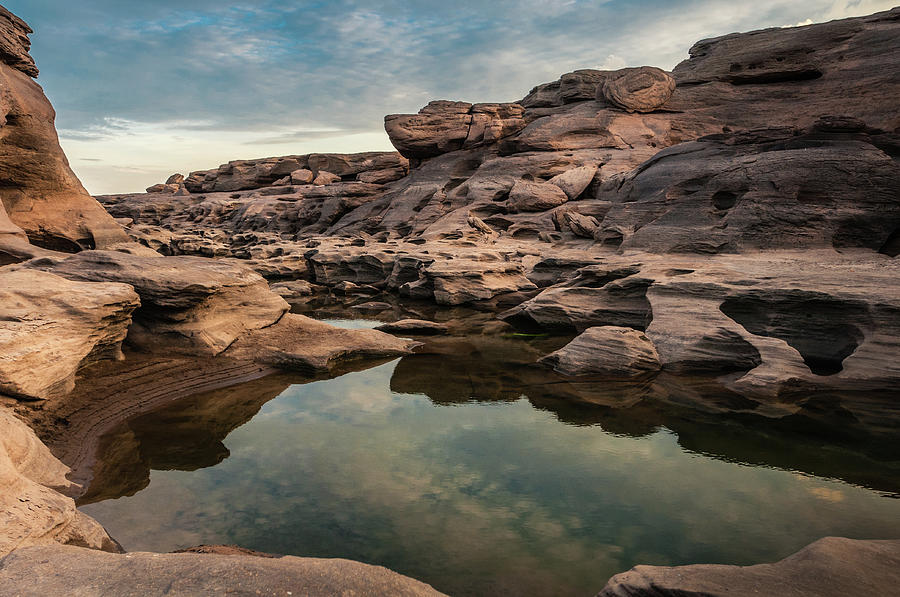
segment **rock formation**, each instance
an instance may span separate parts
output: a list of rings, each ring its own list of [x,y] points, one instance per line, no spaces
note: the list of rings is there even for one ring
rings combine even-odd
[[[72,497],[86,490],[97,436],[116,421],[192,392],[237,383],[282,370],[325,375],[355,360],[405,355],[415,343],[373,330],[343,330],[288,312],[289,306],[257,273],[239,263],[183,256],[165,257],[130,240],[118,223],[85,191],[69,167],[55,135],[53,109],[32,77],[38,74],[28,53],[30,28],[0,6],[0,107],[3,117],[0,132],[0,422],[0,556],[19,557],[25,547],[60,543],[113,552],[121,550],[98,523],[76,510]],[[271,569],[290,584],[320,591],[368,588],[415,595],[436,594],[429,587],[384,570],[353,563],[322,563],[290,558]],[[309,156],[302,164],[316,170],[315,184],[327,185],[370,168],[380,170],[378,181],[405,174],[406,160],[393,153],[358,156],[354,159],[330,155]],[[218,188],[270,182],[301,168],[300,162],[279,160],[276,164],[233,169],[204,181]],[[54,457],[27,423],[41,429],[44,438],[69,433],[82,450],[72,454],[80,469],[73,471]],[[60,586],[41,588],[14,575],[5,558],[1,593],[13,586],[15,593],[72,592],[75,578],[53,574]],[[189,196],[188,181],[176,174],[156,190],[173,198]],[[249,562],[227,560],[234,582],[260,572]],[[99,367],[113,370],[105,380],[117,379],[121,385],[90,387],[90,375]],[[82,552],[74,548],[49,555],[56,573],[65,556]],[[118,569],[132,560],[112,555],[105,565]],[[197,584],[223,582],[217,573],[196,580]],[[141,584],[131,571],[121,576],[132,588]],[[194,555],[172,557],[195,569]],[[92,419],[85,430],[78,427],[79,414]],[[86,562],[98,552],[85,550],[76,560]]]
[[[30,45],[27,35],[31,31],[25,23],[5,9],[0,9],[0,117],[0,198],[9,220],[25,232],[33,245],[59,251],[72,252],[89,248],[106,248],[129,240],[117,223],[90,197],[69,167],[65,156],[59,145],[54,125],[55,113],[40,87],[33,79],[38,73],[28,52]],[[0,236],[3,232],[4,216],[0,215]]]
[[[384,127],[398,152],[299,155],[233,161],[214,169],[173,176],[142,194],[99,197],[106,213],[75,180],[56,141],[52,110],[35,82],[25,23],[0,11],[0,51],[5,123],[0,132],[0,263],[0,392],[20,398],[49,400],[46,413],[30,412],[31,422],[53,437],[53,417],[72,417],[72,437],[95,438],[98,432],[74,413],[133,413],[137,405],[116,403],[118,387],[133,386],[136,404],[160,405],[151,381],[170,370],[178,394],[255,379],[279,369],[308,373],[332,370],[345,358],[403,355],[414,344],[377,331],[338,331],[293,313],[267,282],[297,305],[328,293],[369,311],[388,310],[387,295],[454,308],[466,307],[502,319],[484,330],[511,326],[530,333],[580,335],[567,345],[536,344],[534,360],[515,369],[525,377],[539,359],[568,377],[573,399],[591,402],[579,388],[597,378],[634,377],[622,390],[621,403],[634,407],[646,396],[664,394],[683,408],[778,420],[840,416],[842,424],[889,438],[896,432],[896,401],[823,403],[810,395],[819,390],[883,392],[900,384],[900,260],[900,58],[900,8],[869,16],[792,29],[773,29],[702,40],[670,74],[652,67],[575,71],[538,86],[517,103],[431,102],[416,114],[387,115]],[[603,595],[711,594],[779,577],[795,579],[796,594],[817,590],[817,574],[842,591],[860,580],[836,562],[835,552],[893,567],[897,545],[825,541],[779,564],[750,568],[642,569],[615,579]],[[114,549],[46,483],[1,459],[0,472],[40,494],[50,512],[33,527],[64,521],[61,540]],[[120,558],[59,548],[12,553],[0,566],[10,579],[51,554],[73,570],[153,569],[153,557]],[[423,376],[421,365],[399,364],[392,385],[450,402],[459,396]],[[522,393],[497,381],[509,371],[486,371],[483,392],[515,401]],[[116,390],[98,391],[87,378],[70,394],[75,376],[104,367]],[[407,320],[386,329],[400,335],[447,331],[442,326]],[[90,478],[90,460],[70,446],[76,479]],[[453,368],[452,347],[432,349],[436,367]],[[171,566],[194,566],[196,555],[171,558]],[[51,347],[51,334],[62,334],[63,344]],[[113,217],[126,224],[131,244]]]
[[[120,556],[75,547],[49,546],[20,549],[0,560],[0,586],[17,588],[15,594],[30,597],[58,594],[85,595],[89,594],[122,595],[140,594],[147,596],[212,594],[273,595],[351,595],[363,597],[394,595],[401,597],[439,597],[443,595],[428,585],[379,567],[346,560],[287,557],[255,557],[251,555],[220,555],[216,553],[187,553],[165,554],[137,553]],[[72,592],[71,578],[81,579],[82,586],[90,588],[90,592]]]
[[[658,356],[654,347],[645,334],[634,329],[614,326],[600,326],[589,328],[574,340],[559,350],[543,358],[541,362],[553,367],[558,372],[569,375],[591,375],[619,377],[629,377],[658,371],[660,367]]]
[[[861,541],[839,538],[824,538],[779,562],[745,567],[718,565],[694,565],[670,568],[649,566],[640,566],[612,578],[597,597],[680,597],[685,595],[722,596],[778,595],[788,597],[842,597],[848,595],[885,595],[894,592],[900,579],[900,541]]]
[[[340,293],[346,284],[449,305],[476,305],[527,331],[581,332],[600,326],[623,326],[645,332],[665,372],[722,376],[721,383],[744,396],[771,402],[809,388],[887,387],[900,381],[900,372],[889,355],[897,348],[897,255],[900,251],[900,118],[893,106],[898,92],[900,8],[870,16],[793,29],[774,29],[701,41],[670,74],[648,66],[611,71],[579,70],[536,88],[520,102],[500,105],[435,100],[414,115],[386,116],[385,128],[400,153],[411,160],[408,175],[381,183],[385,165],[374,163],[321,187],[285,186],[270,174],[244,193],[225,195],[207,185],[203,195],[183,199],[157,194],[102,197],[101,201],[116,217],[132,219],[131,237],[163,254],[201,254],[239,259],[281,285],[297,280]],[[290,167],[322,162],[289,156]],[[343,156],[345,163],[368,163],[361,156]],[[825,325],[837,316],[845,320],[841,325]],[[802,311],[815,326],[795,317]],[[256,162],[278,165],[279,157]],[[602,347],[592,357],[603,361]]]

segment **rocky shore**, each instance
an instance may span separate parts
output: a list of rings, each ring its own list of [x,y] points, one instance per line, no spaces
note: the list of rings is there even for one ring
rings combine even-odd
[[[25,23],[0,6],[0,180],[0,595],[206,592],[227,586],[268,594],[289,589],[306,594],[436,594],[431,587],[380,568],[344,561],[213,554],[118,554],[120,546],[94,521],[74,508],[93,477],[111,475],[97,459],[100,437],[118,422],[178,398],[286,372],[314,379],[410,353],[419,343],[403,338],[477,331],[487,337],[512,332],[567,334],[572,342],[537,355],[527,367],[551,369],[578,384],[597,380],[665,389],[670,402],[699,412],[755,417],[775,425],[787,419],[834,425],[883,447],[896,439],[900,410],[896,389],[900,378],[900,111],[900,9],[831,23],[730,35],[698,42],[671,73],[650,67],[576,71],[536,87],[518,103],[431,102],[416,114],[387,115],[384,126],[397,152],[297,155],[230,162],[214,169],[174,175],[143,193],[91,198],[71,170],[57,140],[53,110],[39,86]],[[824,539],[776,565],[639,568],[613,578],[600,595],[886,594],[896,585],[900,542]],[[376,312],[403,302],[411,313],[377,330],[340,330],[299,314],[325,301]],[[404,380],[412,388],[422,382],[412,370]],[[591,402],[574,391],[571,402]]]

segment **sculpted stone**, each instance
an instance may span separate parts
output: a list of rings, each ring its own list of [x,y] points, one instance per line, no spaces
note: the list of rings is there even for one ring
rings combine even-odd
[[[324,171],[319,171],[319,172],[313,181],[313,184],[319,186],[327,185],[341,180],[340,176],[336,174],[322,170]]]
[[[608,74],[605,78],[601,89],[598,89],[598,99],[604,99],[614,106],[624,109],[629,112],[651,112],[665,105],[672,95],[676,87],[675,79],[669,74],[658,68],[646,66],[642,67],[622,69]]]
[[[315,179],[314,173],[308,169],[299,169],[294,171],[290,175],[290,183],[299,185],[306,184],[312,184]]]
[[[49,249],[72,252],[87,248],[104,248],[130,241],[124,231],[85,190],[71,169],[59,144],[54,126],[55,113],[40,86],[30,78],[37,75],[27,51],[27,26],[3,8],[0,12],[0,84],[0,178],[0,199],[10,220],[27,234],[31,244]]]
[[[5,63],[31,77],[37,78],[39,72],[29,52],[31,43],[28,35],[34,31],[21,19],[0,5],[0,61]]]
[[[134,313],[134,322],[129,331],[129,343],[142,348],[163,348],[171,352],[214,355],[220,353],[246,332],[268,326],[278,321],[290,307],[283,299],[270,291],[265,280],[256,273],[233,263],[193,257],[145,257],[105,251],[86,251],[58,261],[37,261],[29,265],[69,279],[84,282],[113,282],[129,284],[140,297],[141,308]]]
[[[4,408],[0,408],[0,559],[14,550],[31,546],[67,543],[88,547],[94,550],[120,551],[119,546],[108,535],[100,524],[76,509],[74,500],[61,494],[58,490],[70,491],[74,485],[65,477],[70,470],[53,456],[30,428]],[[34,586],[29,583],[15,592],[30,590]],[[3,580],[0,584],[6,592],[10,585]]]
[[[590,327],[563,348],[541,359],[540,362],[550,366],[556,371],[565,375],[594,375],[620,377],[631,377],[654,372],[660,370],[660,362],[656,351],[652,343],[645,334],[634,329],[612,326]]]
[[[432,157],[456,150],[474,147],[487,142],[495,142],[518,131],[525,126],[523,107],[517,104],[474,104],[442,100],[430,102],[415,115],[390,115],[385,117],[385,129],[393,144],[404,157],[421,159]]]
[[[597,166],[587,165],[566,171],[551,178],[548,183],[558,186],[567,196],[571,200],[578,199],[591,183],[594,179],[598,170]]]
[[[0,268],[0,393],[30,399],[52,399],[64,396],[74,388],[75,375],[80,368],[100,360],[122,358],[121,345],[126,336],[133,312],[141,303],[131,286],[119,283],[95,284],[69,280],[52,273],[9,267]]]

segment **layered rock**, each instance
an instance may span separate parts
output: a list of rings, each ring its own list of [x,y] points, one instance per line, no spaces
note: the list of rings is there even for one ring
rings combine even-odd
[[[117,421],[191,393],[259,378],[281,369],[325,375],[335,374],[360,359],[393,357],[408,353],[415,343],[373,330],[341,330],[288,312],[289,306],[258,274],[238,263],[191,257],[167,257],[131,241],[119,225],[83,188],[70,169],[56,138],[53,109],[32,77],[38,74],[28,54],[27,26],[0,6],[0,109],[4,118],[0,132],[0,471],[0,557],[28,546],[64,543],[117,552],[120,548],[95,521],[77,511],[71,497],[85,490],[66,478],[70,470],[54,458],[29,427],[11,414],[14,408],[46,437],[69,436],[69,444],[60,439],[60,450],[80,466],[72,475],[88,480],[98,436]],[[236,164],[202,182],[227,187],[242,186],[248,178],[252,187],[309,166],[315,170],[313,197],[320,200],[311,221],[326,220],[325,226],[356,205],[333,190],[341,178],[374,171],[382,182],[404,175],[408,162],[394,152],[351,155],[320,154],[262,164]],[[374,587],[427,595],[430,589],[386,571],[349,563],[331,569],[333,586]],[[154,195],[195,206],[188,189],[199,177],[171,176]],[[312,564],[295,565],[290,581],[316,587],[319,580]],[[0,585],[41,594],[46,591],[7,576]],[[68,592],[84,583],[82,578],[56,576],[67,587],[47,590]],[[269,214],[251,208],[240,216],[262,226]],[[359,198],[381,185],[351,181]],[[346,572],[357,576],[343,585],[335,579]],[[109,375],[92,385],[92,378],[102,369]],[[252,565],[234,575],[257,574]],[[171,204],[160,211],[175,211]]]
[[[33,79],[38,73],[28,52],[30,45],[27,36],[31,31],[24,22],[0,6],[0,123],[0,198],[9,220],[24,231],[34,245],[50,249],[72,252],[87,248],[103,248],[128,241],[128,237],[117,223],[90,197],[69,167],[68,162],[59,144],[54,126],[55,113],[40,87]],[[5,218],[0,215],[0,227]]]
[[[644,333],[633,329],[614,326],[602,326],[589,328],[566,346],[544,357],[541,362],[551,366],[556,371],[567,375],[629,377],[655,372],[660,369],[660,362],[654,346]]]
[[[355,154],[312,154],[265,158],[254,160],[235,160],[222,165],[216,169],[192,172],[182,183],[188,192],[197,193],[229,192],[260,188],[275,184],[313,184],[320,173],[328,173],[338,178],[329,181],[359,179],[363,182],[373,182],[371,172],[378,172],[380,180],[387,182],[403,176],[408,169],[408,161],[397,153],[389,152],[367,152]],[[309,175],[303,176],[302,171],[309,171]],[[326,184],[324,177],[319,184]],[[156,192],[166,190],[160,187]]]
[[[127,332],[132,345],[146,349],[162,349],[190,354],[219,354],[246,332],[270,326],[279,321],[289,307],[285,301],[270,291],[264,279],[252,271],[230,263],[193,257],[144,257],[109,251],[87,251],[59,260],[46,259],[29,262],[26,266],[41,269],[69,279],[87,282],[115,282],[129,285],[140,296],[141,307],[134,315],[134,323]]]
[[[400,153],[409,158],[427,158],[451,151],[476,147],[480,145],[494,143],[516,132],[525,126],[524,109],[520,104],[473,104],[462,102],[440,100],[431,102],[415,115],[390,115],[385,117],[385,128],[393,143]]]
[[[0,267],[0,393],[28,399],[47,399],[65,396],[73,389],[77,370],[100,360],[122,358],[121,346],[132,320],[132,313],[140,304],[139,298],[130,285],[112,283],[94,284],[68,280],[56,275],[39,271],[21,270],[13,271]]]
[[[74,501],[56,490],[72,490],[74,485],[65,478],[69,469],[53,456],[27,425],[13,416],[5,409],[0,409],[0,485],[3,489],[0,493],[0,558],[18,548],[59,543],[70,544],[110,551],[118,551],[119,547],[107,534],[99,524],[76,509]],[[2,583],[6,590],[9,585]]]
[[[604,99],[611,104],[630,112],[650,112],[662,108],[671,97],[676,87],[675,79],[669,74],[655,67],[624,68],[605,77],[602,86],[597,87],[597,99]]]

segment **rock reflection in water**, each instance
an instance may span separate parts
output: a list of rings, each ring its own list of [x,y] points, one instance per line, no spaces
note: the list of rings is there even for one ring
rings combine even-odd
[[[665,376],[617,385],[605,380],[565,380],[533,366],[534,361],[560,339],[491,336],[431,339],[422,353],[341,378],[296,386],[289,379],[269,378],[191,398],[129,422],[104,440],[103,468],[83,502],[127,494],[152,483],[132,497],[84,505],[127,549],[164,551],[200,543],[234,543],[261,551],[354,559],[381,564],[430,583],[449,594],[582,595],[597,591],[610,575],[638,563],[674,564],[704,561],[746,564],[777,559],[827,533],[870,538],[900,538],[900,501],[835,479],[899,494],[900,468],[884,449],[887,433],[864,434],[851,417],[832,426],[849,430],[835,441],[824,441],[821,421],[803,414],[778,420],[749,414],[766,408],[717,393],[710,380],[676,380]],[[703,395],[712,399],[703,410],[696,408]]]

